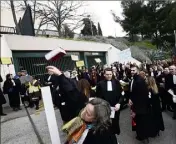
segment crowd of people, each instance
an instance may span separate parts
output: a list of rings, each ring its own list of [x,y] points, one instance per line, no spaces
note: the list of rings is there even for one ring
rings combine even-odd
[[[148,138],[159,136],[160,131],[165,131],[164,123],[162,113],[167,110],[173,113],[173,119],[176,120],[176,67],[173,63],[165,61],[158,61],[151,64],[143,63],[139,66],[130,63],[124,64],[116,62],[109,66],[94,66],[89,69],[84,67],[81,69],[75,69],[72,71],[67,71],[63,72],[53,66],[47,66],[48,75],[46,75],[43,83],[34,77],[29,76],[25,70],[17,74],[13,79],[9,73],[6,77],[1,95],[8,94],[10,105],[14,111],[20,110],[20,97],[22,98],[22,102],[26,105],[27,101],[30,108],[36,106],[36,110],[39,109],[39,100],[42,99],[40,91],[40,86],[50,86],[54,108],[57,107],[60,111],[62,120],[64,124],[62,130],[68,134],[68,136],[66,144],[79,143],[81,140],[83,144],[95,144],[99,143],[104,144],[117,144],[116,135],[120,135],[120,127],[119,123],[120,119],[120,111],[127,102],[131,110],[131,116],[128,117],[132,119],[132,130],[136,132],[136,139],[140,141],[148,141]],[[2,110],[2,106],[5,102],[4,99],[1,103],[1,115],[5,115]]]

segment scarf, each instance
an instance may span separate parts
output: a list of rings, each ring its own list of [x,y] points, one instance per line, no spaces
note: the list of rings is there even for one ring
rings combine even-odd
[[[90,129],[92,126],[89,125],[89,127],[79,116],[75,118],[70,121],[63,126],[62,129],[63,132],[67,133],[68,137],[67,135],[67,140],[68,144],[80,143],[79,142],[80,140],[84,138],[81,137],[83,137],[83,133],[87,130],[85,129]],[[86,136],[88,132],[89,131],[87,131]]]

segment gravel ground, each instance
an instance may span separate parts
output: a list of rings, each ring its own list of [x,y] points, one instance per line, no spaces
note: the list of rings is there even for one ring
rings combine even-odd
[[[22,111],[15,114],[14,113],[14,112],[8,114],[8,117],[4,117],[3,121],[1,118],[2,123],[1,124],[1,140],[2,144],[39,144],[39,143],[31,125],[28,118],[23,114],[25,114],[25,110],[23,109]],[[164,112],[163,114],[165,125],[166,130],[165,131],[160,133],[160,136],[156,138],[150,139],[150,144],[175,144],[176,142],[176,121],[172,120],[171,115],[172,114],[168,112]],[[120,144],[141,144],[141,142],[138,142],[135,138],[135,132],[131,132],[131,124],[129,109],[127,108],[121,112],[120,123],[121,129],[121,133],[119,137],[117,138]],[[41,137],[45,144],[51,144],[50,136],[49,133],[47,125],[46,116],[44,111],[39,114],[36,114],[34,110],[30,110],[31,113],[35,113],[31,115],[31,116],[41,136]],[[61,127],[62,123],[59,112],[60,111],[56,110],[56,115],[59,129]],[[62,143],[65,141],[65,135],[61,132],[60,131],[60,135]],[[17,118],[20,117],[22,118]]]

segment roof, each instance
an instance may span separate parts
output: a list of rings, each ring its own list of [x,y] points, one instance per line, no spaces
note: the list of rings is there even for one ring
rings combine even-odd
[[[113,47],[112,45],[108,44],[93,42],[80,41],[72,40],[68,40],[55,38],[37,37],[31,36],[27,36],[8,34],[4,34],[5,38],[6,41],[9,47],[12,51],[47,51],[52,50],[58,47],[61,47],[67,51],[78,51],[97,52],[104,52],[108,51],[109,48]]]

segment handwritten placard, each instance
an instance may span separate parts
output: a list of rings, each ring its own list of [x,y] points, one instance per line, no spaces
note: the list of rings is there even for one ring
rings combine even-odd
[[[85,61],[77,61],[76,64],[77,67],[83,67],[85,65],[84,62]]]
[[[8,64],[12,64],[12,61],[10,57],[2,57],[0,60],[1,60],[1,64],[8,65]]]

